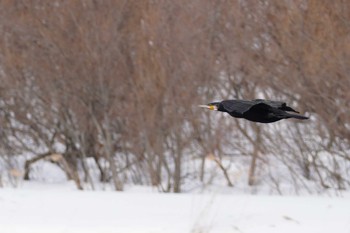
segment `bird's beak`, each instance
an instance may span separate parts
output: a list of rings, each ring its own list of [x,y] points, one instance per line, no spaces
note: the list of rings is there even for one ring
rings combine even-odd
[[[217,106],[213,105],[198,105],[198,107],[205,108],[211,110],[215,110],[216,111],[217,110]]]

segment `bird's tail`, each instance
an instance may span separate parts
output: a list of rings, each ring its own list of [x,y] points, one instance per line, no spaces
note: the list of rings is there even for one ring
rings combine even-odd
[[[309,119],[310,118],[302,115],[297,114],[285,113],[285,118],[294,118],[298,119],[303,120]]]

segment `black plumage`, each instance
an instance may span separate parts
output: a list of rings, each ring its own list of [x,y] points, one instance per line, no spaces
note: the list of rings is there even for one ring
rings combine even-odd
[[[216,102],[210,103],[206,105],[200,105],[200,107],[204,107],[211,110],[215,110],[228,113],[233,117],[239,118],[243,118],[255,122],[266,123],[270,123],[278,121],[283,119],[294,118],[304,120],[309,118],[295,113],[299,113],[299,112],[288,106],[285,102],[265,100],[259,99],[253,100],[225,100],[220,102]],[[296,112],[294,113],[289,113],[291,112]]]

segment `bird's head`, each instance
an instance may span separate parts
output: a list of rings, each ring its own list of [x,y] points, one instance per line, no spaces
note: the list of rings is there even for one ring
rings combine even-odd
[[[199,107],[204,108],[206,108],[210,110],[218,111],[219,106],[220,102],[214,102],[204,105],[199,105]]]

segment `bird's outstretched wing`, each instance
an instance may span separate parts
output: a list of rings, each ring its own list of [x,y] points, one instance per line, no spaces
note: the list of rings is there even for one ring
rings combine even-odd
[[[287,110],[283,110],[283,107],[277,108],[270,104],[265,104],[267,103],[260,102],[251,107],[248,114],[252,116],[253,115],[258,117],[265,116],[269,117],[270,118],[278,118],[282,119],[289,118],[303,119],[308,119],[310,118],[300,115],[296,114],[292,114],[285,111],[289,111]],[[287,106],[283,106],[285,107],[290,108]]]
[[[238,116],[242,115],[246,112],[252,107],[256,104],[252,101],[242,100],[225,100],[221,102],[222,107],[229,113],[232,115],[236,115]]]
[[[285,102],[279,101],[275,101],[259,99],[256,99],[252,101],[258,104],[259,103],[263,103],[275,108],[285,111],[289,111],[299,113],[299,112],[288,106],[287,105]]]

